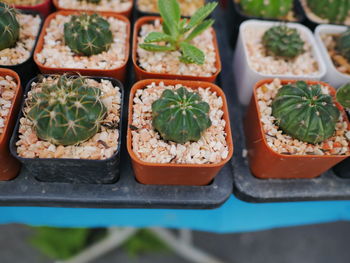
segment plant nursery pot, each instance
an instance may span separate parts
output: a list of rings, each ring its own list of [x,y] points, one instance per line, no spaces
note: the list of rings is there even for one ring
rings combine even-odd
[[[22,95],[22,92],[20,79],[17,73],[11,70],[7,69],[0,68],[0,76],[12,76],[17,83],[17,86],[15,96],[12,101],[12,104],[9,110],[9,114],[6,118],[7,120],[5,124],[4,131],[0,136],[0,181],[10,180],[17,176],[20,168],[20,163],[16,159],[11,156],[9,149],[9,141],[12,134],[15,123],[16,118],[18,113]]]
[[[247,20],[240,25],[239,34],[233,62],[235,73],[235,80],[238,91],[239,101],[244,105],[248,105],[251,98],[254,85],[257,81],[264,79],[275,78],[288,79],[321,80],[326,73],[326,67],[313,35],[311,31],[306,27],[300,24],[294,23],[285,23],[288,27],[295,28],[306,36],[312,48],[312,53],[319,66],[319,72],[312,75],[302,75],[280,74],[266,74],[259,72],[252,68],[249,62],[248,50],[246,45],[246,41],[244,37],[244,33],[247,27],[262,28],[267,28],[280,25],[280,22],[263,21],[255,20]]]
[[[115,79],[106,77],[88,77],[100,82],[102,80],[110,80],[114,86],[119,86],[121,95],[120,116],[120,121],[118,127],[119,132],[118,147],[115,153],[109,159],[99,160],[79,159],[57,158],[23,158],[18,155],[16,143],[19,138],[19,128],[20,120],[23,116],[23,113],[18,117],[15,129],[10,142],[10,150],[12,155],[21,162],[24,168],[26,168],[35,179],[42,182],[48,182],[82,184],[109,184],[114,183],[119,180],[120,169],[119,165],[122,133],[121,131],[122,123],[122,115],[124,92],[123,86],[121,82]],[[36,77],[29,82],[25,90],[25,99],[31,88],[31,84],[38,81],[39,77]],[[25,101],[23,101],[21,108],[24,109]]]
[[[327,34],[341,34],[347,30],[347,26],[332,25],[328,25],[320,25],[316,27],[315,32],[315,39],[326,65],[326,73],[322,80],[331,84],[333,87],[338,88],[339,86],[350,82],[350,74],[346,74],[339,71],[335,66],[325,44],[322,39],[320,35]]]
[[[350,158],[347,158],[347,159],[341,162],[334,167],[334,170],[337,175],[343,178],[350,178]],[[350,120],[350,112],[348,109],[347,111],[347,115],[349,120]]]
[[[130,156],[135,176],[138,181],[143,184],[164,185],[190,185],[199,186],[209,184],[223,167],[231,158],[233,154],[233,144],[228,111],[227,104],[224,92],[217,86],[211,83],[201,82],[200,81],[164,80],[147,79],[137,82],[131,89],[129,101],[129,117],[127,135],[127,149]],[[195,90],[199,87],[210,87],[210,89],[216,92],[223,100],[223,105],[222,109],[224,112],[223,118],[226,122],[225,131],[227,135],[226,139],[229,151],[227,158],[219,163],[215,164],[204,164],[200,165],[196,164],[173,164],[167,163],[165,164],[144,162],[137,157],[132,148],[132,128],[131,128],[133,113],[133,101],[136,91],[154,82],[157,83],[164,82],[165,85],[183,84],[185,86]]]
[[[17,5],[15,5],[15,8],[23,10],[31,11],[40,13],[41,14],[43,18],[45,18],[51,13],[52,9],[52,1],[50,0],[45,0],[43,3],[31,6]]]
[[[112,17],[125,22],[127,26],[126,50],[125,55],[125,61],[120,67],[112,69],[91,69],[69,68],[64,68],[50,67],[46,66],[39,62],[37,58],[37,54],[41,52],[44,45],[44,41],[47,29],[53,19],[58,15],[68,16],[69,15],[79,15],[82,11],[58,11],[48,16],[45,22],[36,47],[34,53],[34,60],[42,74],[63,74],[69,72],[78,73],[84,76],[93,76],[108,77],[115,78],[123,82],[125,81],[126,76],[127,64],[129,56],[130,48],[130,21],[125,17],[112,12],[108,12],[98,13],[105,16]],[[89,11],[83,13],[87,13],[91,14],[96,12]]]
[[[175,74],[162,73],[158,73],[148,72],[140,67],[138,63],[137,52],[138,38],[141,27],[145,24],[151,23],[158,19],[162,21],[161,17],[153,16],[146,16],[138,19],[134,26],[133,41],[132,54],[132,58],[135,72],[137,80],[148,79],[170,79],[189,80],[200,81],[215,82],[218,75],[221,71],[221,63],[219,51],[216,34],[214,30],[212,30],[213,38],[213,43],[215,47],[216,57],[216,62],[215,66],[217,70],[216,73],[208,77],[202,76],[179,75]]]
[[[253,175],[261,179],[290,179],[315,178],[345,159],[349,157],[349,155],[294,155],[280,154],[272,150],[268,145],[265,137],[265,133],[261,121],[261,114],[258,105],[258,101],[256,91],[260,86],[272,82],[272,79],[260,80],[255,86],[253,95],[245,120],[244,128],[245,128],[246,139],[250,168]],[[330,87],[329,88],[333,97],[335,94],[335,90],[329,84],[316,81],[306,81],[309,85],[321,83],[322,85]],[[292,83],[297,80],[282,80],[282,84]],[[345,115],[344,108],[341,112]],[[339,104],[338,108],[342,108]]]

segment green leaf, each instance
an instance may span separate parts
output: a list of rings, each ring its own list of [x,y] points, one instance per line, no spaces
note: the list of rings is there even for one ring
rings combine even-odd
[[[206,20],[201,23],[191,31],[191,32],[186,39],[186,41],[190,41],[200,34],[213,25],[215,21],[212,19],[208,19],[210,20]]]
[[[213,12],[216,7],[218,3],[217,2],[213,2],[208,4],[198,9],[195,14],[191,17],[190,21],[187,26],[186,29],[187,31],[198,25],[207,17]]]
[[[188,21],[189,20],[185,18],[181,20],[179,24],[179,30],[181,34],[184,34],[186,31],[186,26]]]
[[[184,42],[180,44],[180,48],[182,52],[182,56],[180,57],[180,61],[181,61],[188,64],[194,63],[199,65],[203,65],[205,61],[205,54],[199,49],[192,45],[185,42]]]
[[[146,37],[144,41],[145,43],[149,43],[165,41],[169,42],[173,41],[171,37],[171,36],[168,35],[164,33],[160,32],[150,32]]]
[[[142,43],[144,44],[139,44],[139,47],[148,51],[159,52],[170,51],[174,51],[175,49],[174,47],[170,46],[164,46],[152,44]]]
[[[158,7],[160,14],[163,19],[163,23],[165,23],[166,28],[167,28],[172,36],[176,36],[178,35],[179,27],[179,22],[181,17],[180,8],[179,4],[178,4],[177,0],[158,0]]]

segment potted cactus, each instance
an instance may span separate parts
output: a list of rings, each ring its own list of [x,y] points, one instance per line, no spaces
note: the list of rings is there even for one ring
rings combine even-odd
[[[123,96],[123,91],[121,83],[115,79],[94,77],[68,76],[54,76],[46,75],[41,78],[37,77],[28,84],[26,90],[26,98],[22,107],[23,115],[19,117],[15,131],[11,139],[11,152],[38,180],[48,182],[93,183],[113,183],[119,178],[119,167],[118,169],[121,137],[121,126],[120,122]]]
[[[77,11],[60,11],[50,15],[46,20],[34,54],[34,59],[41,72],[47,74],[62,74],[66,72],[78,72],[83,75],[88,75],[112,77],[124,81],[129,53],[130,22],[123,16],[112,13],[105,13],[101,14],[91,13],[80,13]]]
[[[181,20],[180,7],[176,0],[158,0],[158,6],[162,19],[158,17],[141,17],[135,24],[134,29],[133,50],[132,57],[137,79],[154,78],[168,78],[209,81],[214,82],[221,69],[221,63],[214,29],[211,26],[215,23],[213,19],[204,20],[217,6],[216,2],[208,4],[197,10],[190,20],[185,19]]]
[[[335,97],[335,89],[325,82],[270,79],[260,81],[255,85],[253,98],[249,107],[245,123],[246,138],[250,167],[253,174],[260,178],[278,178],[282,179],[289,178],[312,178],[318,176],[346,158],[350,156],[349,142],[350,138],[350,124],[343,107],[339,104],[349,100],[349,93],[338,93],[336,102]]]
[[[237,45],[234,57],[234,62],[236,86],[239,90],[238,94],[241,103],[245,105],[249,103],[251,97],[254,84],[261,79],[272,78],[305,79],[309,79],[320,80],[325,74],[325,66],[314,38],[310,30],[304,26],[294,23],[281,24],[277,22],[249,20],[241,24]]]
[[[37,69],[33,60],[33,53],[40,31],[42,20],[39,14],[35,13],[31,13],[28,11],[20,11],[15,9],[4,3],[0,2],[0,58],[0,67],[8,68],[15,71],[20,75],[23,82],[24,82],[33,77],[37,71]]]
[[[36,12],[41,14],[44,18],[50,14],[52,8],[52,4],[51,0],[2,0],[6,3],[10,5],[14,5],[15,8],[23,10],[32,11]]]
[[[131,90],[129,104],[129,118],[127,140],[127,148],[132,160],[133,169],[137,180],[144,184],[187,185],[205,185],[210,183],[223,166],[229,161],[233,153],[233,148],[229,117],[224,92],[217,86],[211,83],[174,80],[155,80],[149,79],[137,82]]]

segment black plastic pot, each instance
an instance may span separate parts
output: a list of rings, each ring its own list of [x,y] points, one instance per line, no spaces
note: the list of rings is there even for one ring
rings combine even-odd
[[[28,59],[22,63],[15,65],[0,65],[0,67],[10,69],[16,72],[20,77],[22,85],[22,87],[25,87],[29,80],[30,80],[34,77],[39,73],[39,70],[37,66],[34,61],[33,56],[36,45],[41,31],[44,20],[43,16],[39,13],[38,12],[21,10],[20,12],[24,14],[40,15],[41,21],[39,31],[37,36],[32,50]]]
[[[124,91],[122,83],[116,79],[104,77],[88,77],[99,81],[104,80],[110,80],[114,86],[120,87],[121,97],[121,104],[120,121],[118,129],[119,130],[118,149],[111,158],[103,160],[72,159],[56,158],[25,158],[18,156],[17,151],[16,143],[19,137],[19,122],[23,115],[23,113],[19,115],[14,132],[10,141],[10,150],[12,155],[20,161],[25,169],[39,181],[44,182],[52,182],[80,184],[108,184],[115,183],[119,178],[120,170],[119,166],[120,158],[121,141],[122,135],[121,131],[122,123],[122,114],[124,95]],[[30,90],[32,81],[38,81],[38,76],[29,81],[25,90],[25,99]],[[24,102],[24,99],[21,108],[23,112]]]

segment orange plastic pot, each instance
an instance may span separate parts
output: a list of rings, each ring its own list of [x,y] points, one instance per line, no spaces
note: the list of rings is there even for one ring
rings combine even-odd
[[[143,24],[153,23],[156,20],[163,20],[159,17],[155,16],[146,16],[138,19],[134,26],[133,41],[132,54],[132,58],[135,72],[137,80],[148,79],[172,79],[189,80],[200,81],[215,82],[218,75],[221,71],[221,63],[218,45],[215,31],[212,29],[213,38],[213,42],[215,47],[216,57],[216,62],[215,66],[217,69],[216,73],[211,76],[207,77],[203,76],[197,76],[181,75],[162,73],[156,73],[148,72],[141,68],[138,64],[137,50],[139,33]]]
[[[117,11],[110,10],[108,11],[97,11],[100,13],[113,13],[125,16],[129,18],[130,18],[132,13],[134,2],[133,0],[131,2],[132,4],[129,9],[121,12]],[[74,11],[85,12],[86,10],[76,9],[71,9],[60,6],[58,2],[60,2],[57,0],[53,0],[53,3],[55,7],[58,11]],[[92,10],[88,10],[89,11],[94,11]]]
[[[231,158],[233,154],[233,146],[229,115],[227,105],[225,94],[219,87],[211,83],[197,81],[169,80],[161,80],[149,79],[137,82],[132,88],[130,92],[129,105],[129,109],[127,139],[127,148],[128,152],[131,157],[132,164],[135,176],[138,181],[143,184],[166,185],[193,185],[197,186],[209,184],[223,167]],[[223,100],[223,109],[224,113],[223,118],[226,122],[225,131],[227,135],[226,139],[229,150],[229,153],[226,159],[216,164],[169,164],[151,163],[145,162],[139,159],[134,152],[132,146],[132,132],[131,128],[133,112],[133,101],[136,90],[144,88],[153,82],[157,83],[162,82],[166,85],[170,85],[181,84],[194,90],[200,87],[210,87],[211,90],[216,92]]]
[[[22,95],[22,92],[20,79],[17,73],[13,71],[8,69],[0,68],[0,76],[10,76],[14,78],[17,83],[17,86],[15,96],[13,99],[9,114],[6,119],[4,131],[0,136],[0,181],[10,180],[17,176],[20,168],[20,165],[18,161],[10,155],[9,146],[9,141],[12,134],[15,123],[19,109],[20,104]]]
[[[105,69],[89,69],[67,68],[58,68],[50,67],[46,66],[39,62],[37,58],[37,54],[41,52],[43,48],[44,42],[44,38],[46,34],[46,31],[52,20],[58,15],[68,16],[69,15],[77,15],[82,13],[79,11],[61,11],[50,14],[47,18],[44,23],[43,28],[39,37],[37,45],[34,52],[34,60],[40,70],[42,74],[63,74],[69,72],[78,73],[84,76],[89,76],[110,77],[115,78],[124,82],[126,77],[127,62],[128,62],[130,47],[130,23],[128,19],[124,16],[109,12],[100,13],[101,15],[106,16],[113,17],[126,22],[127,26],[126,53],[125,51],[125,61],[122,66],[117,68],[104,70]],[[84,12],[87,13],[96,13],[94,12]]]
[[[15,8],[23,10],[33,11],[35,12],[39,12],[44,18],[48,16],[51,12],[52,8],[52,5],[51,0],[45,0],[43,3],[32,6],[19,5],[15,5]]]
[[[331,155],[327,156],[315,155],[292,155],[280,154],[274,151],[269,147],[265,138],[265,133],[260,120],[261,116],[258,106],[257,93],[257,88],[273,81],[271,78],[257,82],[254,88],[253,95],[245,120],[245,131],[249,162],[252,174],[261,179],[287,179],[314,178],[320,175],[335,165],[350,156],[348,155]],[[335,92],[334,88],[327,83],[316,81],[307,81],[308,84],[320,84],[329,88],[332,96],[334,96]],[[282,80],[282,84],[292,83],[296,82],[296,80]],[[347,118],[344,109],[339,105],[337,105],[344,115],[347,121]]]

